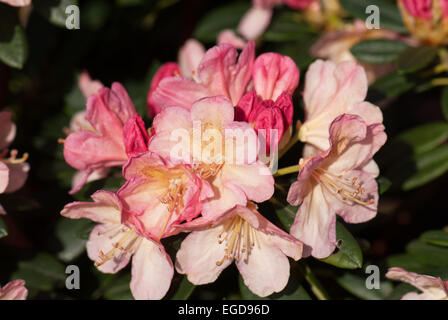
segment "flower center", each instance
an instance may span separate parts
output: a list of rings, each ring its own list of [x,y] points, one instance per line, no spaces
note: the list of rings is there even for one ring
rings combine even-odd
[[[359,178],[355,176],[354,178],[349,179],[341,175],[335,175],[322,168],[317,168],[312,172],[312,176],[314,177],[316,181],[321,183],[321,185],[334,194],[338,195],[340,199],[344,202],[350,201],[358,204],[366,206],[370,205],[374,203],[373,199],[367,200],[368,196],[365,189],[361,185],[359,182]]]
[[[200,175],[202,179],[207,179],[207,178],[216,176],[224,165],[224,163],[209,163],[211,164],[201,162],[201,163],[194,165],[193,167],[196,173]]]
[[[261,246],[258,238],[257,231],[245,220],[239,216],[235,216],[232,218],[227,220],[224,225],[223,230],[218,237],[218,243],[220,244],[226,242],[225,256],[221,260],[216,262],[216,266],[221,266],[226,259],[239,261],[241,258],[245,258],[244,262],[248,263],[249,256],[256,243],[259,248]]]
[[[121,234],[122,234],[119,240],[114,243],[112,248],[106,254],[100,249],[99,256],[99,261],[96,261],[94,265],[98,267],[102,265],[111,259],[120,257],[126,254],[133,254],[140,243],[142,238],[138,236],[135,232],[134,228],[129,228],[123,225],[120,225],[115,228],[113,228],[102,233],[98,232],[99,236],[103,235],[107,235],[111,239],[116,237]]]

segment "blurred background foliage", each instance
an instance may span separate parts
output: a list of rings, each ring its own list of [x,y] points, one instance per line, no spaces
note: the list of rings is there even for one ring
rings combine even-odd
[[[145,1],[141,0],[36,0],[26,28],[20,27],[16,9],[0,3],[0,108],[13,111],[18,130],[12,147],[30,154],[31,171],[26,186],[14,194],[0,194],[0,201],[9,214],[0,219],[0,284],[19,277],[25,279],[30,292],[29,298],[46,299],[132,299],[129,289],[130,272],[129,267],[115,275],[106,275],[97,271],[85,253],[85,244],[93,224],[85,220],[68,220],[58,214],[65,204],[74,200],[89,200],[92,193],[99,189],[116,190],[123,182],[118,169],[109,178],[88,184],[73,197],[68,194],[74,170],[65,163],[58,139],[65,136],[63,130],[76,112],[85,108],[85,101],[78,87],[77,77],[84,69],[108,86],[114,81],[123,83],[147,124],[151,122],[146,113],[146,97],[152,76],[161,63],[177,60],[178,49],[188,37],[194,37],[209,47],[213,46],[220,30],[228,28],[235,29],[242,16],[251,6],[250,1],[162,0]],[[324,298],[347,299],[395,299],[412,288],[404,283],[397,286],[383,277],[387,267],[398,266],[417,272],[448,278],[448,235],[440,230],[447,226],[448,154],[448,88],[433,80],[445,71],[434,73],[434,69],[446,57],[443,49],[430,47],[411,48],[391,40],[365,40],[351,49],[359,61],[376,64],[394,63],[397,70],[377,81],[369,89],[369,100],[382,108],[389,140],[377,157],[382,173],[378,181],[382,192],[378,216],[370,222],[358,225],[337,225],[337,235],[342,244],[335,254],[321,261],[308,258],[292,264],[290,283],[282,293],[273,295],[270,299],[305,299]],[[281,5],[276,7],[271,25],[257,43],[257,53],[275,51],[292,57],[301,70],[301,83],[294,97],[296,120],[303,119],[301,96],[306,68],[313,60],[308,50],[323,32],[307,24],[300,13]],[[215,283],[195,288],[183,277],[176,275],[166,299],[257,299],[245,286],[233,266],[224,271]],[[341,0],[347,19],[365,18],[364,6],[377,2],[381,7],[384,26],[406,34],[394,1],[370,1]],[[261,212],[288,230],[297,209],[285,204],[285,194],[295,175],[277,179],[278,188],[275,200],[261,205]],[[381,290],[366,290],[364,267],[370,264],[381,266],[382,280]],[[81,290],[65,290],[65,267],[70,264],[79,265],[81,272]],[[78,4],[80,8],[80,30],[66,30],[64,8],[69,4]],[[281,159],[280,167],[296,164],[300,154],[300,146],[295,146]],[[183,236],[163,242],[173,257]]]

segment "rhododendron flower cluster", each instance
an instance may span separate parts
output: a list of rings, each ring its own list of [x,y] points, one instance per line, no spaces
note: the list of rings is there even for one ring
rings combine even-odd
[[[271,199],[274,193],[274,177],[270,168],[278,159],[262,157],[263,151],[277,154],[280,140],[292,127],[294,109],[292,96],[299,83],[299,70],[291,58],[275,53],[265,53],[255,58],[255,44],[251,41],[245,44],[240,55],[231,43],[219,44],[206,51],[199,42],[190,39],[179,52],[179,63],[163,64],[154,77],[148,92],[148,113],[153,116],[152,127],[147,130],[123,86],[114,82],[110,90],[99,83],[92,83],[85,73],[79,86],[95,89],[88,94],[84,123],[71,131],[64,141],[64,155],[68,164],[82,172],[83,177],[71,192],[77,192],[94,172],[121,165],[125,183],[117,192],[97,191],[92,197],[95,202],[76,202],[66,205],[60,214],[70,218],[88,218],[100,224],[91,232],[87,247],[89,256],[101,272],[115,273],[124,267],[133,256],[131,290],[136,299],[161,299],[168,291],[174,272],[173,263],[160,240],[188,232],[176,255],[175,267],[178,272],[186,275],[191,283],[198,285],[214,282],[225,267],[234,260],[247,287],[261,297],[282,291],[288,282],[290,265],[287,256],[297,261],[304,254],[321,258],[329,256],[336,248],[335,227],[335,213],[340,215],[348,222],[357,224],[375,217],[378,198],[376,178],[379,170],[371,158],[386,141],[381,111],[375,106],[364,101],[367,89],[367,79],[363,68],[352,62],[337,64],[319,61],[310,66],[306,79],[304,97],[307,117],[298,134],[303,142],[309,143],[299,164],[300,174],[288,193],[288,201],[293,205],[302,204],[289,234],[268,221],[258,209],[257,204]]]

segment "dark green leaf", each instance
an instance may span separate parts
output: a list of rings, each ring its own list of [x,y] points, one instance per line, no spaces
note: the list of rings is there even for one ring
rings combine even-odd
[[[294,17],[298,14],[288,11],[274,16],[273,20],[269,27],[263,35],[263,39],[267,41],[273,42],[296,41],[305,33],[310,32],[309,27],[306,23],[297,21]]]
[[[406,248],[407,252],[413,255],[417,261],[423,264],[428,266],[441,267],[448,267],[448,248],[433,245],[419,241],[412,241]]]
[[[17,271],[13,273],[11,279],[24,279],[29,287],[45,291],[52,290],[55,286],[60,287],[65,283],[66,275],[64,266],[52,256],[46,253],[40,253],[31,260],[23,261],[19,262]]]
[[[396,139],[399,143],[404,143],[412,148],[414,154],[420,154],[431,150],[441,144],[448,139],[448,123],[442,122],[434,122],[421,125],[413,128],[399,135]]]
[[[434,230],[432,231],[428,231],[424,233],[420,236],[420,240],[431,244],[448,247],[448,232],[438,230]]]
[[[345,289],[352,294],[357,297],[366,300],[381,300],[385,298],[392,290],[392,284],[388,281],[380,281],[380,289],[368,289],[366,285],[366,281],[368,274],[365,275],[365,277],[346,272],[342,276],[338,277],[336,281]]]
[[[61,242],[62,248],[58,253],[58,258],[65,262],[71,261],[77,257],[84,252],[87,241],[78,237],[79,232],[87,227],[91,226],[91,221],[87,219],[78,219],[74,220],[62,217],[58,221],[56,225],[56,231],[55,229],[56,236],[59,240]]]
[[[442,107],[442,111],[445,118],[448,122],[448,87],[445,87],[442,91],[441,103]]]
[[[397,59],[400,53],[408,47],[407,45],[402,42],[393,40],[381,39],[374,39],[370,40],[366,40],[354,45],[351,49],[352,54],[359,60],[366,63],[377,64],[390,63]]]
[[[381,28],[386,28],[395,30],[401,32],[406,32],[407,30],[402,21],[400,13],[397,6],[393,3],[389,1],[385,0],[340,0],[342,7],[349,13],[355,17],[365,21],[369,15],[365,12],[367,7],[370,5],[375,5],[379,7],[380,11],[380,18]]]
[[[375,99],[376,100],[398,96],[415,87],[415,83],[408,79],[405,75],[401,75],[396,73],[391,73],[379,79],[375,82],[372,85],[369,89],[369,94],[375,92],[381,96]]]
[[[396,63],[398,68],[400,72],[407,73],[415,72],[420,70],[428,66],[437,56],[439,50],[435,47],[410,47],[402,52],[398,58]]]
[[[6,226],[2,217],[0,215],[0,239],[8,235],[7,227]]]
[[[184,276],[181,281],[179,286],[176,292],[172,298],[172,300],[187,300],[193,292],[196,286],[189,282],[186,276]]]
[[[28,50],[25,33],[17,18],[18,11],[13,8],[9,7],[4,4],[0,4],[0,60],[9,66],[21,69],[23,66],[27,58]]]
[[[383,176],[379,176],[377,179],[378,186],[380,195],[384,193],[391,187],[392,183],[390,180]]]
[[[207,13],[201,20],[198,24],[196,28],[193,36],[201,41],[208,42],[215,42],[219,32],[225,29],[234,29],[238,24],[240,20],[244,14],[250,7],[250,2],[233,2],[220,7]]]
[[[336,236],[338,241],[341,245],[338,251],[330,256],[324,259],[320,259],[320,261],[333,265],[340,268],[349,269],[356,269],[362,267],[363,259],[362,252],[357,241],[343,225],[339,221],[336,224]]]
[[[297,207],[294,207],[288,204],[282,207],[282,205],[281,204],[276,202],[274,205],[275,211],[277,216],[283,225],[286,229],[287,230],[289,230],[294,221],[297,210]]]
[[[441,176],[448,171],[448,146],[444,145],[425,153],[416,156],[413,162],[415,166],[415,173],[412,174],[403,182],[402,187],[405,190],[409,190],[418,187],[427,183]]]
[[[104,298],[111,300],[132,300],[133,298],[132,294],[129,287],[131,279],[131,273],[127,273],[124,275],[119,277],[115,277],[109,282],[104,290]]]

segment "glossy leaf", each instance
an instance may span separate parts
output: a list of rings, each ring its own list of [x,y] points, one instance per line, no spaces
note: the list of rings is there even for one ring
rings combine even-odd
[[[442,122],[433,122],[414,127],[399,135],[396,139],[399,143],[404,143],[412,148],[415,154],[420,154],[429,151],[433,149],[437,146],[441,144],[448,139],[448,123]]]
[[[441,103],[442,107],[442,111],[445,118],[448,122],[448,87],[445,87],[442,91]]]
[[[407,252],[413,255],[417,261],[425,265],[437,267],[448,267],[448,248],[437,246],[419,241],[412,241],[406,248]]]
[[[269,27],[263,35],[263,39],[267,41],[274,42],[295,41],[299,38],[305,33],[309,32],[309,27],[306,23],[297,21],[295,18],[295,14],[289,11],[287,11],[273,17],[272,21]]]
[[[17,18],[17,11],[14,9],[4,4],[0,4],[0,61],[4,62],[7,65],[14,68],[22,69],[27,58],[28,50],[27,42],[25,33]]]
[[[402,42],[393,40],[383,39],[374,39],[372,40],[366,40],[356,44],[351,49],[352,54],[359,60],[366,63],[377,64],[381,64],[388,63],[392,62],[397,59],[401,52],[409,47]]]
[[[427,243],[436,245],[441,246],[448,247],[448,232],[439,230],[434,230],[432,231],[428,231],[424,233],[420,236],[420,240]]]
[[[363,258],[361,249],[358,243],[348,230],[344,227],[342,223],[338,222],[336,224],[336,234],[337,240],[341,245],[337,252],[328,257],[324,259],[320,259],[320,261],[333,265],[340,268],[349,269],[354,269],[361,268],[363,263]]]
[[[433,47],[410,47],[401,53],[397,60],[397,66],[400,72],[407,73],[415,72],[420,70],[424,68],[430,64],[437,56],[437,48]]]
[[[385,298],[392,290],[392,284],[388,281],[380,281],[380,289],[368,289],[366,285],[366,280],[369,274],[365,274],[365,277],[346,272],[336,280],[342,287],[355,296],[361,299],[368,300],[381,300]]]
[[[66,20],[68,16],[65,12],[66,8],[71,5],[77,5],[77,0],[41,0],[33,2],[33,6],[35,7],[36,11],[46,18],[49,22],[57,26],[65,28],[66,26]]]
[[[0,239],[7,236],[8,234],[7,228],[4,221],[2,217],[0,215]]]
[[[173,300],[187,300],[193,292],[195,288],[195,285],[188,281],[187,277],[183,275],[183,277],[176,292],[172,298],[170,299]]]
[[[63,249],[58,252],[58,258],[65,262],[71,261],[77,257],[85,251],[86,240],[79,237],[78,234],[83,230],[91,225],[91,221],[87,219],[78,219],[74,220],[62,217],[61,217],[57,223],[55,232],[57,237],[61,243]]]

